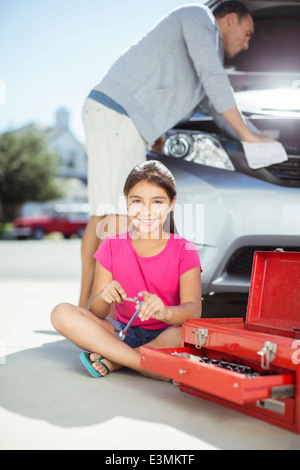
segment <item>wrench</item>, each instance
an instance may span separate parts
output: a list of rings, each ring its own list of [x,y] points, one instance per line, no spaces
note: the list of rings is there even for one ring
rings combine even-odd
[[[132,317],[129,322],[124,329],[119,332],[119,337],[123,342],[126,337],[128,331],[132,324],[136,318],[143,303],[139,301],[138,297],[133,297],[135,298],[126,298],[123,300],[127,301],[132,302],[139,306],[138,308]]]

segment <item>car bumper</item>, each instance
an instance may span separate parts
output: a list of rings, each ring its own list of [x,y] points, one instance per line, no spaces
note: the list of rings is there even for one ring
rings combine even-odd
[[[15,227],[13,230],[13,236],[16,237],[30,237],[32,234],[32,229],[28,227]]]
[[[202,280],[203,294],[227,292],[248,292],[250,284],[252,260],[254,251],[282,248],[300,252],[300,188],[280,187],[234,171],[225,171],[159,156],[150,152],[148,158],[158,159],[168,166],[175,177],[178,195],[175,214],[175,222],[180,235],[194,243],[198,250],[203,270]]]

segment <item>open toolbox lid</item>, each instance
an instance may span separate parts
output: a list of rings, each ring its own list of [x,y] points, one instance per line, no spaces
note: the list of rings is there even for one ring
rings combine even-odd
[[[246,323],[275,328],[291,331],[293,333],[300,331],[300,253],[275,251],[276,252],[256,252],[254,256],[253,267],[250,290],[247,312]]]

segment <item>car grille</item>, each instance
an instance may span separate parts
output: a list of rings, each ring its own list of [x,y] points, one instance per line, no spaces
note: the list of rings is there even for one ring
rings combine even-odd
[[[300,155],[289,154],[289,150],[287,148],[289,160],[280,164],[274,165],[269,168],[269,172],[274,176],[279,179],[291,184],[292,185],[300,185]]]
[[[231,257],[227,265],[226,270],[227,273],[232,276],[240,276],[244,277],[251,278],[252,269],[254,253],[257,251],[274,251],[279,247],[275,247],[253,246],[244,247],[236,251]],[[300,252],[300,246],[298,247],[281,247],[284,251],[291,252]]]

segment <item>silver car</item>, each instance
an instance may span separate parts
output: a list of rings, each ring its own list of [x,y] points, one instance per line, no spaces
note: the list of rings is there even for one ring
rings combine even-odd
[[[273,250],[300,251],[300,8],[300,1],[249,0],[244,2],[253,15],[256,33],[250,44],[249,51],[240,53],[236,58],[226,65],[239,107],[243,113],[260,131],[277,139],[283,144],[288,155],[288,161],[259,170],[251,170],[247,162],[241,143],[223,132],[215,123],[211,116],[199,109],[189,121],[182,122],[164,136],[149,150],[148,158],[160,160],[169,167],[175,177],[179,196],[175,221],[181,234],[197,245],[203,268],[203,295],[218,293],[248,293],[254,252],[258,250]],[[209,1],[207,6],[214,7],[219,1]]]

